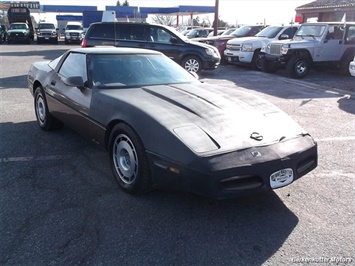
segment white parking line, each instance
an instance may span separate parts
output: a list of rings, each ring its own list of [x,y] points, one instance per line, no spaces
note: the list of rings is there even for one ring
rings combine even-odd
[[[314,139],[318,142],[336,141],[348,141],[355,140],[355,136],[347,136],[345,137],[330,137],[328,138]]]
[[[67,156],[59,155],[53,155],[49,156],[40,156],[36,157],[32,156],[24,157],[12,157],[0,158],[0,163],[16,162],[20,162],[37,161],[42,161],[53,160],[57,160],[66,159],[72,157],[72,156],[65,155]]]

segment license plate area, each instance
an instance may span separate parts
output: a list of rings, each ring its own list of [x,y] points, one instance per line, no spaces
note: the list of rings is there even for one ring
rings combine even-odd
[[[286,168],[273,173],[273,174],[270,175],[270,185],[272,189],[273,189],[285,186],[289,184],[294,180],[294,176],[293,171],[291,168]]]

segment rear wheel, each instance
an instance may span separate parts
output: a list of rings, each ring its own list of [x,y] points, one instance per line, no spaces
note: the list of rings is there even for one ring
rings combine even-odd
[[[34,102],[35,112],[38,124],[42,130],[47,131],[61,128],[63,125],[63,123],[52,116],[49,112],[48,107],[43,89],[40,85],[39,87],[36,88],[34,96]]]
[[[182,65],[187,71],[192,72],[199,73],[201,71],[202,65],[201,60],[195,56],[189,56],[183,59]]]
[[[139,194],[151,190],[151,178],[149,165],[143,144],[138,135],[131,127],[121,122],[114,127],[111,133],[109,143],[109,152],[112,171],[117,182],[123,190],[131,194]]]
[[[354,60],[353,59],[355,55],[351,55],[353,56],[348,56],[342,61],[341,65],[341,69],[340,69],[342,74],[346,76],[351,76],[349,69],[350,62]]]
[[[310,64],[308,59],[306,57],[302,56],[299,56],[295,55],[297,56],[292,56],[287,65],[287,71],[290,77],[297,79],[300,79],[305,77],[308,73],[310,68]]]

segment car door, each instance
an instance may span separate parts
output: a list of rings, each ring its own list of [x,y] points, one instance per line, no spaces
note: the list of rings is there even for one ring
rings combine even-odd
[[[50,105],[51,113],[58,118],[78,131],[87,134],[91,123],[88,117],[91,102],[92,90],[88,85],[87,69],[86,62],[86,55],[84,54],[72,52],[65,58],[57,73],[55,70],[48,80],[49,84],[46,89],[47,94],[50,95],[51,101],[52,101]],[[65,78],[73,77],[76,76],[82,76],[85,86],[83,87],[75,87],[69,86],[64,83]]]
[[[328,32],[324,41],[321,45],[320,47],[321,49],[320,54],[319,61],[339,61],[344,52],[344,35],[345,31],[343,26],[344,25],[341,24],[337,25],[330,25],[328,28]],[[315,61],[318,61],[317,58],[315,58]]]
[[[163,53],[170,58],[178,62],[179,58],[179,56],[181,53],[184,44],[181,39],[176,36],[172,33],[165,29],[166,28],[155,26],[148,26],[149,28],[149,33],[150,35],[149,40],[146,45],[146,48],[159,51]]]
[[[116,46],[125,47],[142,48],[146,48],[147,42],[150,41],[150,37],[148,32],[147,31],[147,27],[143,24],[135,24],[131,23],[133,24],[119,24],[119,25],[116,29],[116,36],[118,36],[117,40],[116,41]]]

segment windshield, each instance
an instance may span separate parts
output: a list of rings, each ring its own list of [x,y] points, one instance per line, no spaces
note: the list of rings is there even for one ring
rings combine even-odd
[[[11,24],[9,29],[11,30],[18,29],[27,29],[27,25],[25,24]]]
[[[242,37],[247,35],[248,33],[249,31],[250,33],[251,27],[249,26],[243,26],[243,27],[236,29],[231,35],[237,36],[238,37]]]
[[[260,37],[273,38],[284,28],[282,27],[274,27],[270,26],[266,28],[261,31],[257,34],[254,36]]]
[[[323,34],[326,28],[326,25],[302,25],[299,29],[296,34],[296,36],[302,36],[300,37],[308,36],[317,37],[321,37]]]
[[[229,35],[233,33],[236,29],[233,28],[225,30],[222,34],[222,36],[227,35]]]
[[[95,55],[90,55],[89,64],[89,75],[91,76],[92,84],[96,87],[101,89],[110,88],[140,87],[144,86],[155,85],[172,84],[198,82],[194,77],[179,65],[170,59],[163,55],[155,54],[154,55],[148,54],[108,55],[99,54]]]
[[[41,29],[55,29],[54,25],[52,24],[39,24],[38,28]]]
[[[82,30],[83,28],[79,25],[67,25],[66,30]]]

